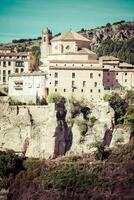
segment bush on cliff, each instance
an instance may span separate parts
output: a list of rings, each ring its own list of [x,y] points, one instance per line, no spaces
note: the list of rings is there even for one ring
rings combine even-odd
[[[114,109],[115,113],[115,123],[118,124],[118,123],[123,124],[124,120],[124,118],[123,118],[127,110],[128,106],[128,105],[125,99],[121,98],[117,93],[111,93],[110,95],[106,94],[104,97],[104,100],[109,102],[110,106]]]
[[[63,97],[58,93],[51,93],[48,97],[48,102],[51,103],[55,103],[55,104],[59,103],[62,99]]]

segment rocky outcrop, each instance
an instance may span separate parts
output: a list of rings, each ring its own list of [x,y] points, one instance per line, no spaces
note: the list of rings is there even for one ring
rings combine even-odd
[[[12,149],[16,152],[19,153],[23,152],[26,156],[31,157],[44,157],[49,158],[52,154],[53,156],[54,148],[54,140],[53,136],[55,129],[56,125],[55,112],[54,105],[44,106],[10,106],[9,108],[7,104],[1,104],[1,109],[4,108],[0,114],[0,145],[1,149]]]
[[[114,41],[119,41],[128,40],[134,37],[134,22],[126,22],[122,23],[112,24],[114,25],[106,24],[108,25],[104,26],[98,28],[87,30],[83,30],[82,29],[81,34],[91,40],[91,48],[94,49],[100,45],[104,40],[108,39],[112,39]]]
[[[4,102],[0,104],[1,113],[0,111],[0,148],[4,150],[5,149],[13,149],[17,153],[24,153],[26,156],[31,157],[49,158],[55,155],[62,155],[68,152],[68,154],[77,154],[88,153],[93,150],[93,143],[100,142],[104,142],[108,146],[116,146],[116,143],[127,143],[129,140],[130,134],[118,129],[113,131],[114,121],[114,113],[113,109],[109,107],[108,103],[102,102],[99,104],[89,104],[89,108],[91,108],[91,112],[89,115],[89,119],[94,116],[97,120],[91,125],[89,122],[88,126],[88,130],[84,137],[80,133],[79,127],[77,122],[80,120],[83,120],[83,115],[81,114],[74,119],[72,124],[67,122],[70,117],[70,113],[68,109],[66,120],[67,121],[66,126],[62,127],[62,128],[57,125],[55,106],[52,103],[47,106],[8,106],[8,104]]]

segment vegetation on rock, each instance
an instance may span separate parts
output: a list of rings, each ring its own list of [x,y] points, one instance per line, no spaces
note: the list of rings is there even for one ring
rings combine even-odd
[[[62,99],[63,97],[58,93],[53,93],[49,95],[48,98],[48,102],[51,103],[55,103],[55,104],[59,103]]]

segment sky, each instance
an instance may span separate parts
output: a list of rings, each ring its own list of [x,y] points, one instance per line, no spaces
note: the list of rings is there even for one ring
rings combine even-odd
[[[54,34],[67,31],[71,29],[78,32],[81,28],[88,29],[93,28],[104,25],[109,22],[111,23],[122,20],[129,21],[134,21],[134,0],[0,0],[0,43],[4,43],[9,42],[13,39],[31,38],[35,38],[41,36],[42,29],[46,27],[50,28]]]

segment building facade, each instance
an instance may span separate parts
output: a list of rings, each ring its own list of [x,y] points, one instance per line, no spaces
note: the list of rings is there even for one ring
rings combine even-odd
[[[13,73],[27,73],[32,68],[33,64],[33,57],[31,53],[27,52],[22,52],[16,53],[18,52],[12,52],[10,48],[2,47],[1,45],[0,50],[0,86],[4,86],[9,84],[8,83],[9,75]]]
[[[64,33],[64,34],[49,40],[50,37],[48,31],[45,31],[43,37],[48,38],[43,41],[44,48],[49,49],[45,58],[46,49],[44,52],[41,45],[41,57],[44,58],[42,61],[44,63],[44,69],[48,68],[48,79],[47,86],[49,93],[58,92],[62,95],[66,97],[73,95],[77,97],[85,97],[91,100],[98,101],[102,100],[104,95],[110,91],[122,91],[134,89],[134,66],[130,64],[122,62],[121,60],[112,56],[105,56],[98,59],[96,54],[90,50],[90,41],[79,34],[75,32],[71,31]],[[48,42],[44,41],[49,41],[49,47]]]
[[[15,100],[24,102],[29,103],[36,103],[37,99],[37,97],[40,101],[41,99],[46,97],[46,74],[44,73],[32,72],[34,73],[21,73],[11,74],[9,77],[9,97],[10,97]]]

